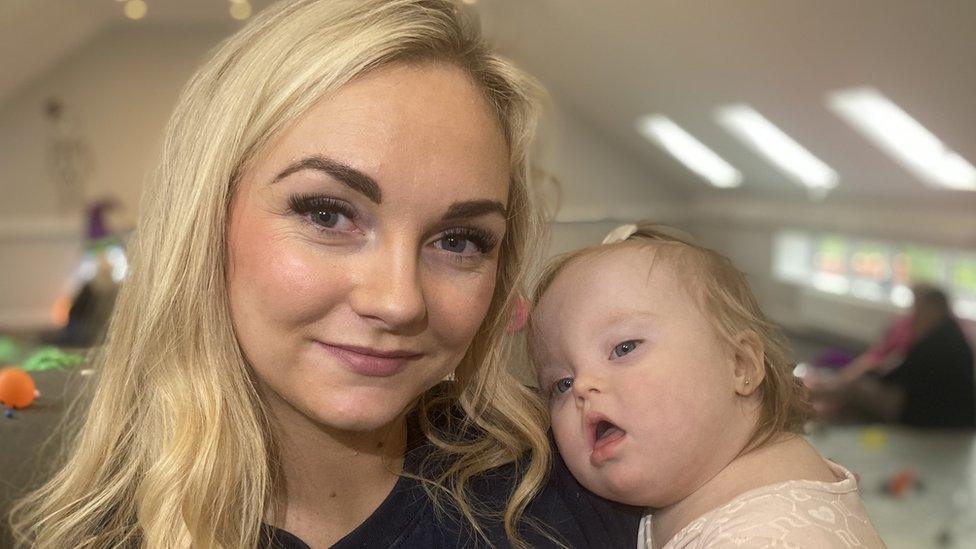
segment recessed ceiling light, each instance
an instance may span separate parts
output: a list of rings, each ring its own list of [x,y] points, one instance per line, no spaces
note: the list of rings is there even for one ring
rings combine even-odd
[[[741,104],[724,107],[718,110],[717,117],[719,123],[788,176],[808,188],[823,191],[831,189],[837,185],[839,178],[837,173],[751,107]]]
[[[647,115],[638,119],[636,127],[641,135],[663,148],[687,167],[716,187],[727,188],[740,186],[742,179],[742,174],[710,149],[664,115]]]
[[[865,87],[838,91],[829,95],[827,102],[830,109],[925,182],[942,187],[963,190],[976,190],[976,169],[967,160],[947,147],[934,135],[897,105],[875,89]]]
[[[123,11],[126,17],[133,20],[138,20],[144,18],[148,10],[148,6],[144,0],[127,0],[123,7]]]
[[[231,17],[237,20],[245,20],[251,16],[252,12],[252,8],[247,0],[241,0],[239,1],[235,1],[231,3],[229,10]]]

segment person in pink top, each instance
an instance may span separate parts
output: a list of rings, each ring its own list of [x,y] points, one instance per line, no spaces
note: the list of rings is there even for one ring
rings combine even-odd
[[[528,339],[542,392],[547,400],[554,438],[570,470],[583,486],[608,499],[646,508],[637,547],[667,548],[716,547],[884,547],[858,496],[856,479],[844,468],[823,458],[799,433],[809,413],[802,384],[793,376],[777,327],[765,318],[743,275],[726,258],[695,243],[690,237],[669,227],[646,223],[626,226],[612,233],[604,244],[558,257],[543,273],[532,300]]]
[[[914,317],[910,312],[899,316],[895,319],[885,332],[881,340],[857,357],[843,368],[838,375],[829,385],[834,386],[843,386],[854,382],[870,372],[883,374],[897,367],[908,352],[912,345],[914,333]],[[922,287],[917,286],[912,289],[913,294],[920,291]]]

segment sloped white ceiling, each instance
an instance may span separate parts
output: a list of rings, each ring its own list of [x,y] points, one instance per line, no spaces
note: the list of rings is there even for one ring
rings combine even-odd
[[[541,78],[558,98],[622,152],[644,166],[655,180],[686,193],[754,194],[806,201],[807,195],[719,127],[712,117],[715,107],[736,101],[750,104],[840,173],[841,184],[827,200],[919,201],[976,204],[976,193],[944,192],[927,187],[825,109],[824,96],[832,90],[861,85],[875,86],[970,161],[976,161],[976,2],[960,0],[742,0],[479,0],[475,7],[482,15],[487,33],[503,49]],[[148,0],[150,14],[142,21],[127,21],[122,15],[121,4],[113,0],[4,0],[0,4],[0,100],[50,68],[99,32],[109,32],[114,25],[226,24],[230,30],[241,23],[229,19],[226,0]],[[745,173],[744,187],[731,191],[713,190],[671,158],[638,136],[632,126],[637,115],[656,112],[665,113]],[[267,0],[251,0],[256,11],[271,3]]]
[[[114,0],[0,0],[0,105],[16,90],[56,65],[100,32],[107,32],[115,25],[141,26],[168,25],[222,24],[231,29],[242,24],[229,18],[228,0],[146,0],[149,8],[147,16],[139,21],[125,20],[121,2]],[[270,4],[271,0],[249,0],[256,11]]]
[[[760,0],[738,1],[690,0],[480,0],[486,31],[511,55],[544,80],[552,92],[621,148],[631,152],[659,177],[699,192],[761,195],[806,201],[809,197],[716,124],[712,115],[717,106],[738,102],[749,103],[840,174],[840,186],[827,200],[925,201],[976,204],[976,193],[938,191],[926,186],[827,110],[823,99],[830,90],[867,85],[878,88],[969,161],[976,164],[976,2],[905,0]],[[637,115],[660,112],[669,116],[745,173],[744,187],[731,191],[714,190],[684,167],[636,134],[633,128]]]

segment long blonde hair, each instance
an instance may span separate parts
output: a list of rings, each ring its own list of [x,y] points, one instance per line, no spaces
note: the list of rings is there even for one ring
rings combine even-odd
[[[87,415],[55,476],[16,505],[10,519],[18,543],[40,548],[171,547],[254,547],[259,541],[260,523],[275,512],[276,497],[282,489],[277,442],[232,328],[225,280],[227,211],[238,180],[250,161],[318,100],[367,71],[396,62],[441,61],[462,67],[479,87],[501,123],[510,150],[511,174],[508,223],[491,307],[448,392],[420,396],[416,404],[423,431],[450,467],[422,481],[437,502],[456,506],[479,533],[479,513],[468,494],[468,479],[486,470],[531,455],[504,512],[505,530],[513,544],[523,545],[518,533],[519,518],[548,473],[550,456],[541,404],[507,369],[510,343],[505,323],[515,301],[544,226],[529,181],[528,148],[536,125],[538,88],[531,79],[489,50],[475,25],[449,0],[294,0],[270,7],[222,44],[188,83],[167,126],[161,156],[144,195],[137,235],[131,249],[131,266],[103,345],[92,360],[97,378]],[[454,418],[450,430],[437,429],[430,418],[435,414]]]

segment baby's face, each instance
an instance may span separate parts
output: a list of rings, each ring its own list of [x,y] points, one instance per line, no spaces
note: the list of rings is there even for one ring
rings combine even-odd
[[[653,249],[628,245],[607,254],[581,260],[562,271],[533,312],[533,347],[540,366],[539,384],[548,396],[554,434],[560,451],[574,475],[585,487],[606,498],[634,505],[662,507],[681,500],[722,469],[741,450],[743,429],[735,427],[745,421],[746,413],[734,390],[734,352],[721,340],[686,289],[681,275],[662,257],[652,265]]]

